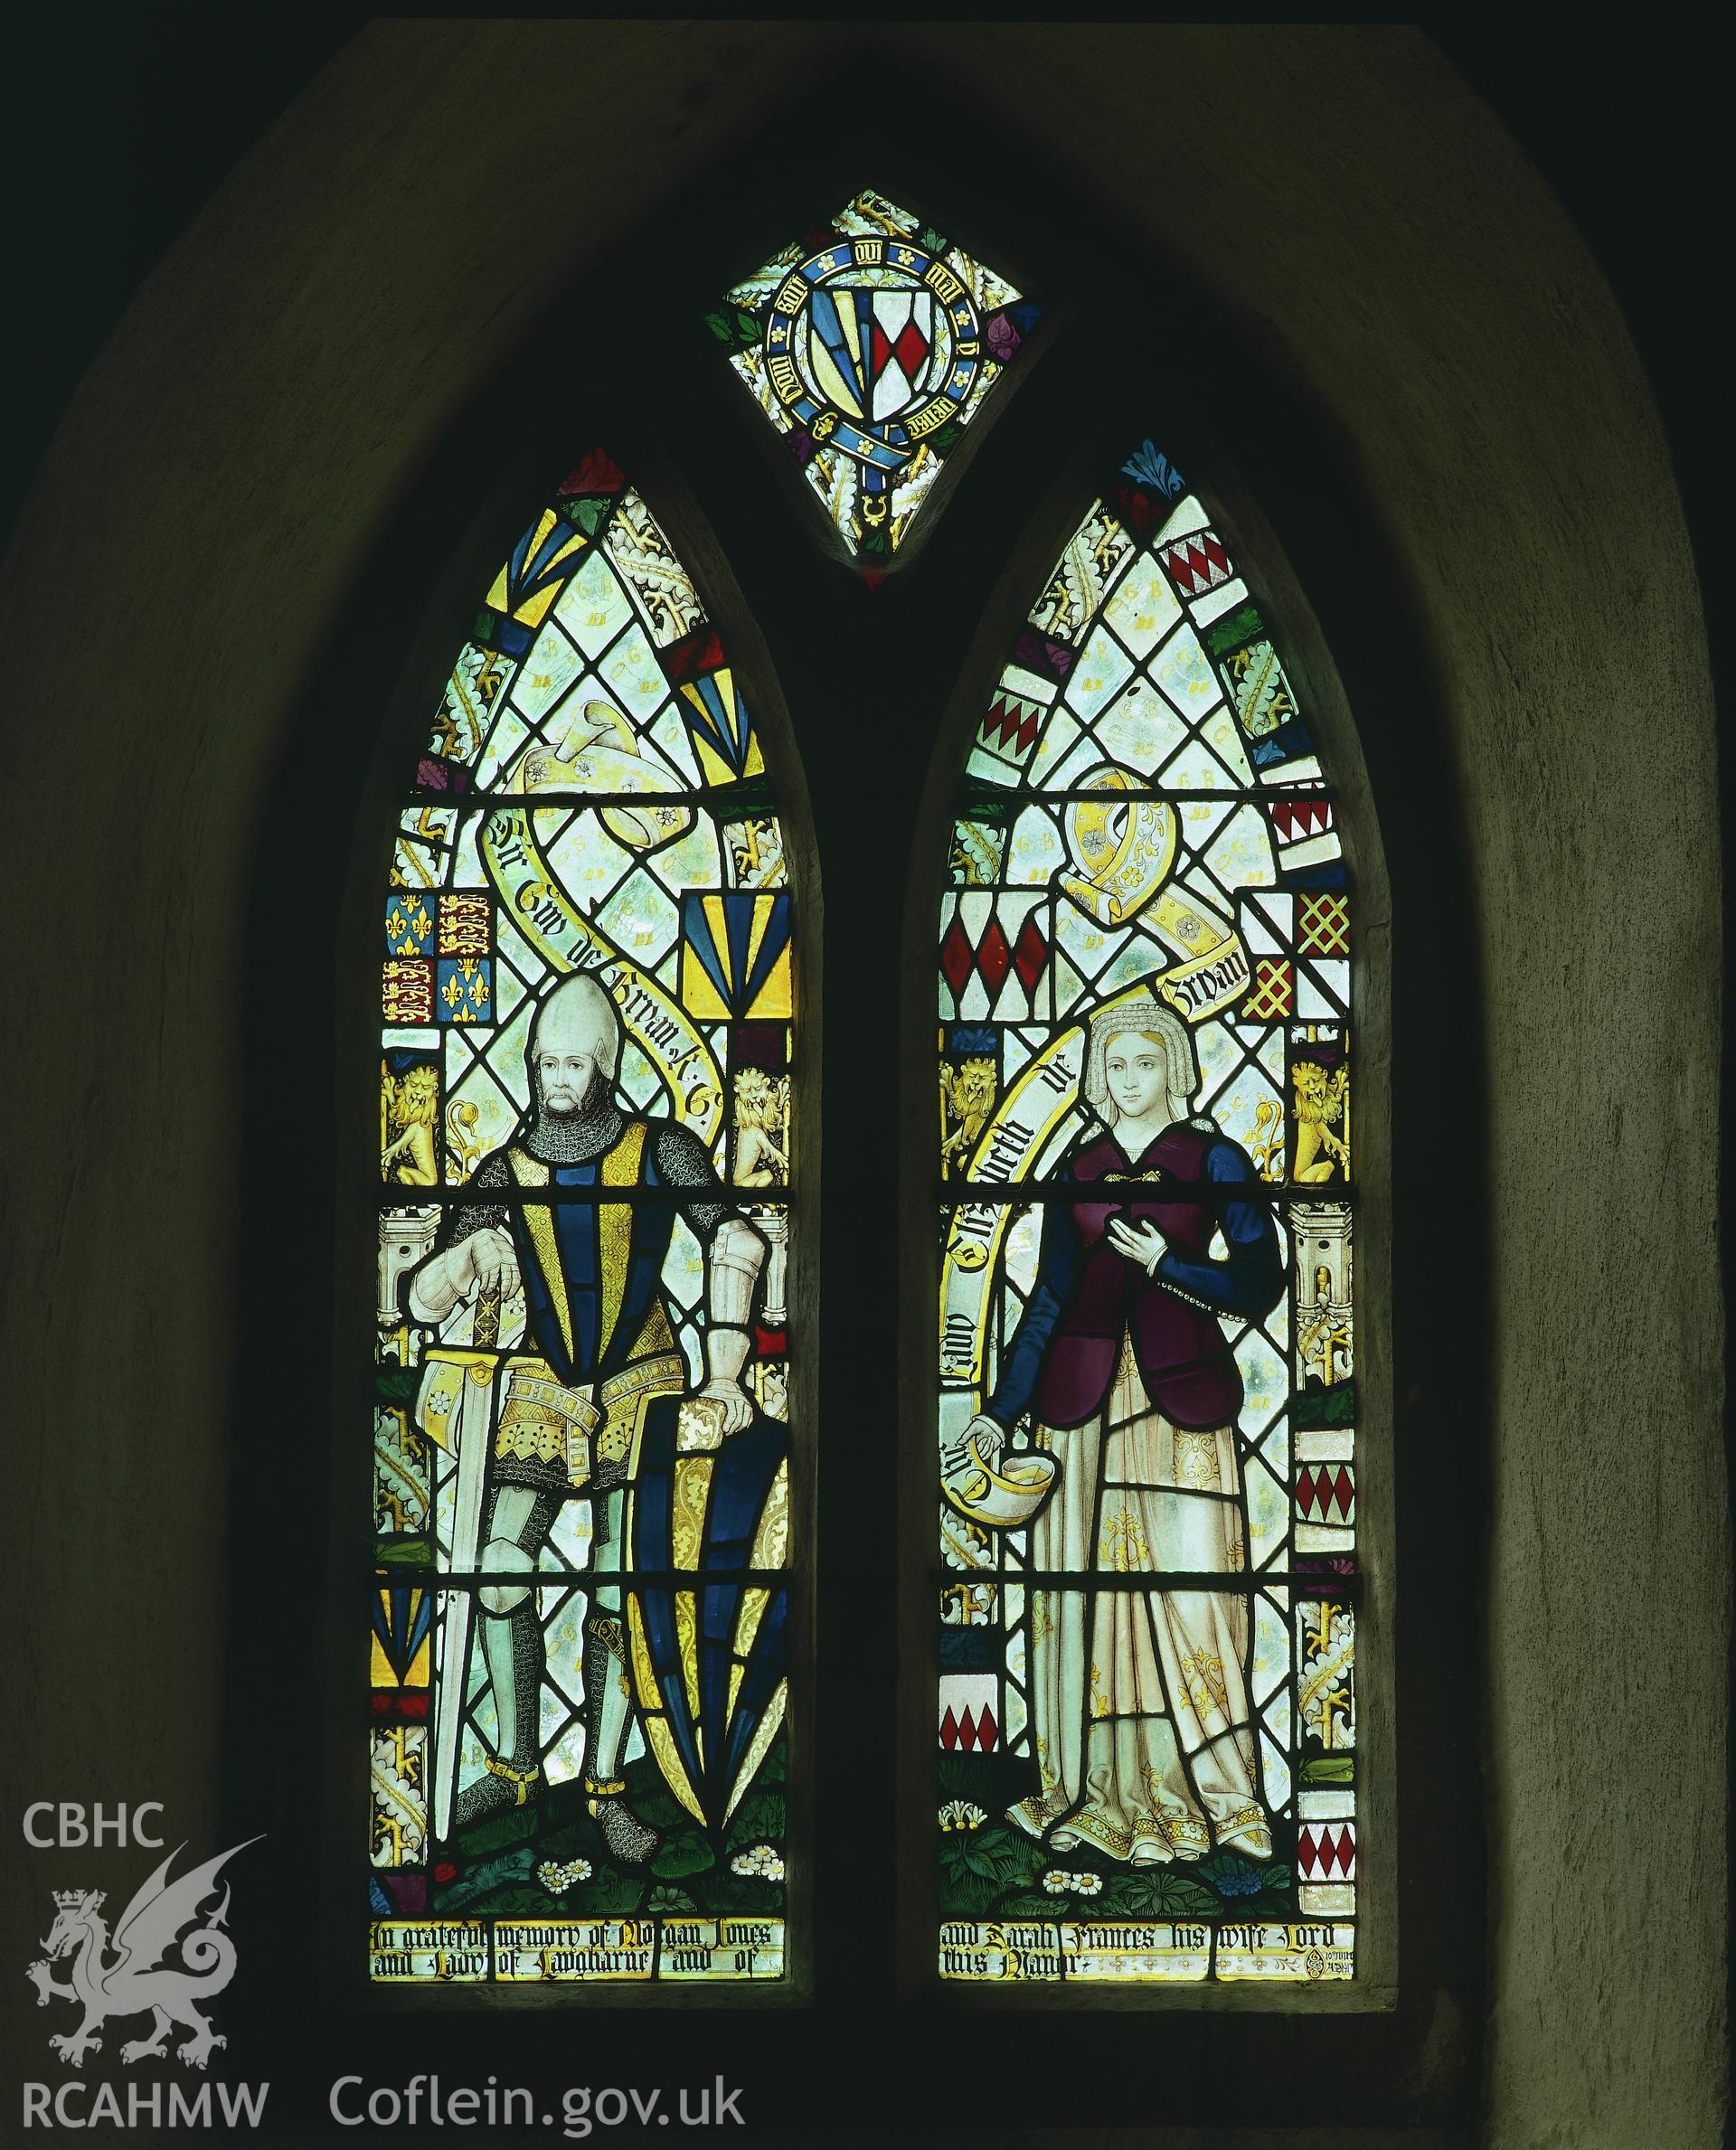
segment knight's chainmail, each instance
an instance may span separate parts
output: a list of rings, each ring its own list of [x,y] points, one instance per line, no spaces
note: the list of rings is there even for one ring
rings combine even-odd
[[[606,1080],[596,1078],[578,1112],[560,1114],[550,1111],[544,1101],[540,1071],[533,1065],[532,1077],[535,1098],[535,1114],[531,1128],[523,1140],[523,1148],[540,1161],[558,1165],[580,1164],[603,1153],[618,1139],[625,1121],[610,1098]]]
[[[577,1114],[551,1114],[542,1104],[540,1079],[534,1074],[537,1110],[530,1130],[519,1140],[522,1147],[539,1161],[553,1165],[580,1165],[603,1154],[618,1139],[627,1121],[599,1080]],[[673,1189],[715,1186],[716,1174],[703,1144],[690,1131],[668,1120],[649,1121],[651,1157],[658,1180]],[[505,1226],[506,1205],[475,1202],[448,1212],[438,1243],[445,1248],[483,1229]],[[467,1190],[476,1194],[511,1188],[514,1183],[505,1151],[495,1151],[483,1161],[471,1178]],[[689,1226],[702,1240],[708,1240],[730,1211],[717,1202],[684,1202],[679,1205]]]
[[[670,1121],[652,1122],[653,1157],[659,1180],[672,1188],[714,1187],[718,1179],[709,1154],[702,1142],[691,1131]],[[722,1202],[689,1201],[681,1203],[682,1212],[693,1231],[703,1240],[708,1240],[730,1212]]]

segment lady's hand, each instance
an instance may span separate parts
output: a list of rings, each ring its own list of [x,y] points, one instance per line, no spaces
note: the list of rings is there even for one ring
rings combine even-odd
[[[1106,1238],[1118,1254],[1142,1267],[1149,1276],[1167,1249],[1167,1242],[1159,1229],[1148,1220],[1142,1220],[1136,1228],[1118,1218],[1110,1221]]]
[[[978,1414],[966,1429],[965,1441],[967,1446],[973,1442],[983,1460],[992,1465],[996,1461],[1007,1439],[1006,1429],[997,1420],[985,1414]]]

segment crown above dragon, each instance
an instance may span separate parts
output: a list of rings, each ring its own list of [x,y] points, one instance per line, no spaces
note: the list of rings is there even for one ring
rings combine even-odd
[[[67,1910],[86,1907],[91,1910],[99,1909],[105,1900],[105,1892],[90,1893],[80,1891],[58,1891],[52,1893],[57,1908]]]

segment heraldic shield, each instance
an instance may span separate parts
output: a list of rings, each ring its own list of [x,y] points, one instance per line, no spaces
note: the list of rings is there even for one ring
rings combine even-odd
[[[788,1428],[756,1410],[750,1427],[726,1438],[711,1399],[656,1398],[646,1409],[629,1530],[628,1619],[632,1683],[649,1748],[675,1798],[711,1833],[720,1833],[750,1785],[784,1718],[787,1698],[788,1588],[781,1579],[788,1537]]]

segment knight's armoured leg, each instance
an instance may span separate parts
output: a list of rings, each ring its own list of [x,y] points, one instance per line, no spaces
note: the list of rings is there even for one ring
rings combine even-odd
[[[631,1701],[626,1669],[624,1628],[617,1595],[611,1592],[606,1601],[601,1592],[586,1623],[585,1684],[589,1716],[595,1728],[595,1742],[587,1774],[598,1785],[618,1785],[622,1751],[631,1718]]]
[[[552,1526],[556,1504],[552,1495],[509,1484],[496,1487],[489,1507],[481,1568],[492,1579],[477,1591],[482,1647],[496,1709],[496,1754],[486,1762],[487,1774],[458,1795],[456,1821],[461,1828],[506,1806],[527,1804],[540,1776],[538,1744],[541,1687],[545,1661],[542,1628],[533,1592],[536,1556]]]
[[[612,1853],[626,1862],[638,1863],[649,1856],[658,1840],[656,1833],[633,1815],[623,1796],[627,1786],[618,1773],[633,1709],[627,1667],[625,1628],[618,1578],[622,1564],[623,1490],[618,1486],[598,1499],[592,1558],[597,1581],[587,1619],[584,1668],[589,1741],[586,1780],[591,1810]]]
[[[498,1756],[519,1770],[534,1769],[539,1693],[543,1657],[540,1621],[535,1607],[525,1601],[503,1617],[490,1617],[483,1623],[482,1640],[496,1710],[496,1746]]]

